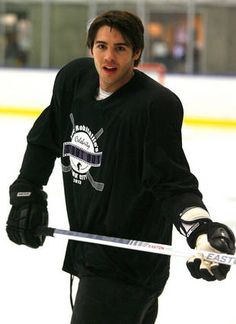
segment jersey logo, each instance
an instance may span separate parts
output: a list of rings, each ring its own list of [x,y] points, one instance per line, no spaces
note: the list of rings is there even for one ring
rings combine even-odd
[[[73,178],[73,182],[81,185],[83,181],[88,180],[95,189],[102,192],[105,184],[95,181],[90,173],[90,167],[100,167],[102,159],[102,152],[100,152],[98,147],[97,140],[103,133],[103,129],[101,129],[94,135],[87,126],[83,125],[75,125],[73,116],[71,113],[70,118],[72,122],[73,128],[71,136],[71,142],[63,142],[63,157],[69,157],[70,162],[70,166],[62,166],[63,172],[67,172],[71,171]]]

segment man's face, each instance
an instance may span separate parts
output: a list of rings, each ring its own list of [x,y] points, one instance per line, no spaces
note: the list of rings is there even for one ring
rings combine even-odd
[[[132,78],[133,74],[134,61],[139,58],[141,51],[134,53],[130,44],[126,42],[120,32],[116,29],[108,26],[102,26],[98,31],[95,38],[93,47],[91,51],[99,77],[100,87],[104,90],[108,92],[114,92],[128,82]]]

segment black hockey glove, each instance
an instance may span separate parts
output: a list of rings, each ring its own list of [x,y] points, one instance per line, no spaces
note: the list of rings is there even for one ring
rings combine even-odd
[[[16,180],[10,187],[10,202],[12,206],[9,215],[6,228],[8,236],[10,240],[17,244],[23,244],[29,247],[36,248],[44,244],[45,236],[35,236],[35,229],[39,226],[48,226],[47,196],[47,194],[41,189],[31,184],[25,180]]]
[[[221,280],[225,279],[230,269],[229,265],[220,264],[216,262],[204,260],[202,254],[198,253],[198,251],[207,251],[211,252],[231,254],[231,255],[235,254],[235,237],[233,231],[225,225],[220,223],[209,221],[198,226],[187,239],[190,246],[196,248],[196,254],[187,261],[187,266],[192,276],[197,279],[202,278],[208,281]]]

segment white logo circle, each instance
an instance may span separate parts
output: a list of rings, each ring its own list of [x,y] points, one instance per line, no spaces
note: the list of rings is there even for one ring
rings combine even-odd
[[[87,133],[82,131],[80,131],[73,134],[71,141],[74,145],[86,154],[86,152],[93,153],[94,153],[94,147],[93,143],[91,139]],[[78,157],[76,157],[70,156],[70,160],[73,170],[81,174],[86,174],[89,170],[91,167],[91,165],[87,163],[83,160]]]

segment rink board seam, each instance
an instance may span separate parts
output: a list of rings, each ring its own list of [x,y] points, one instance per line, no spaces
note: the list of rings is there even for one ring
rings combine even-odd
[[[184,118],[184,122],[186,125],[193,126],[198,126],[205,127],[203,126],[210,127],[227,127],[236,128],[236,119],[229,119],[225,118],[219,119],[207,117],[206,118],[200,117],[186,117]]]
[[[25,117],[29,116],[37,118],[43,110],[42,108],[36,107],[32,108],[28,107],[1,107],[0,105],[0,114],[3,115],[8,115],[12,116]]]
[[[219,119],[207,117],[188,117],[188,116],[184,118],[184,124],[191,126],[209,127],[227,127],[236,128],[236,119],[232,119],[226,118]],[[0,105],[0,113],[1,115],[5,115],[23,117],[34,117],[34,118],[38,117],[43,110],[42,108],[37,107],[33,108],[27,107],[1,107]]]

